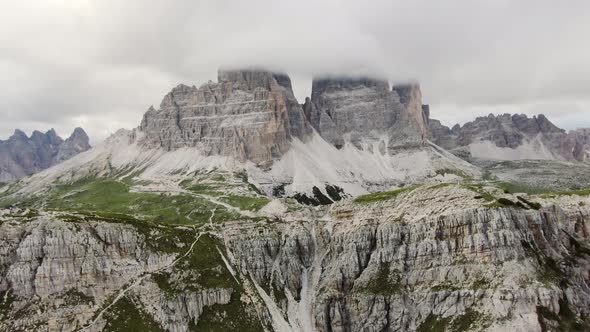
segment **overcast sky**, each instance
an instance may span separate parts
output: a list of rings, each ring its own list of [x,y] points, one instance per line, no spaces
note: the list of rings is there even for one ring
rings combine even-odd
[[[590,125],[590,1],[509,0],[399,1],[300,0],[296,1],[262,0],[236,1],[222,0],[154,1],[142,0],[64,0],[14,1],[2,0],[0,11],[0,139],[6,139],[17,127],[29,133],[34,129],[45,130],[53,127],[65,137],[77,126],[83,126],[96,143],[119,128],[135,128],[149,105],[158,106],[164,94],[180,82],[196,86],[215,78],[218,66],[264,66],[289,73],[293,80],[295,92],[300,102],[310,93],[311,79],[314,75],[368,73],[388,77],[391,82],[413,80],[420,81],[425,103],[431,104],[431,116],[450,125],[490,113],[544,113],[556,124],[567,129]]]

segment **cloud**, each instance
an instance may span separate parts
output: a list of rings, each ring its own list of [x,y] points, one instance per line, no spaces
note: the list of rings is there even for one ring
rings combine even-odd
[[[590,32],[590,2],[573,0],[563,7],[550,0],[406,1],[375,0],[368,3],[349,0],[289,1],[254,0],[248,1],[211,0],[189,1],[100,0],[57,0],[35,1],[24,0],[4,5],[0,17],[0,114],[0,137],[7,137],[16,127],[29,131],[53,127],[65,136],[76,126],[83,126],[96,142],[120,127],[131,128],[137,126],[144,111],[153,103],[156,107],[166,92],[180,82],[197,85],[215,79],[218,66],[263,66],[288,72],[292,76],[297,97],[301,100],[310,93],[311,77],[324,74],[370,74],[388,77],[392,81],[418,80],[422,86],[425,102],[430,103],[432,116],[450,125],[490,113],[516,112],[530,114],[544,112],[559,125],[568,128],[590,125],[590,45],[585,42]]]

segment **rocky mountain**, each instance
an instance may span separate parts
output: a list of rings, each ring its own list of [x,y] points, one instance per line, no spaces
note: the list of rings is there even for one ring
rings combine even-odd
[[[50,130],[44,134],[38,131],[34,131],[30,138],[23,132],[17,129],[11,137],[4,141],[0,141],[0,182],[11,182],[38,172],[48,168],[72,157],[80,153],[90,149],[89,138],[82,128],[76,128],[70,137],[65,140],[59,137],[53,129]]]
[[[419,87],[415,85],[390,88],[387,81],[370,78],[348,78],[344,79],[324,78],[314,80],[311,97],[301,106],[294,96],[289,76],[259,69],[240,70],[218,70],[218,83],[209,82],[198,88],[180,84],[165,96],[158,110],[152,107],[146,112],[138,128],[117,133],[90,154],[40,175],[31,181],[36,188],[62,178],[95,176],[116,169],[136,169],[144,174],[147,170],[159,174],[196,172],[200,167],[246,172],[253,183],[266,194],[301,198],[314,203],[333,202],[328,193],[338,187],[346,195],[356,195],[439,176],[458,174],[478,175],[480,171],[475,167],[427,142]]]
[[[165,96],[158,111],[151,107],[145,114],[139,129],[143,134],[142,144],[149,147],[159,147],[170,150],[186,147],[197,147],[207,155],[231,156],[241,161],[251,161],[260,166],[267,167],[284,155],[290,148],[290,142],[295,138],[304,142],[308,141],[312,135],[312,127],[327,142],[339,149],[348,142],[362,149],[361,141],[382,139],[387,136],[387,145],[390,150],[411,146],[421,146],[424,142],[426,127],[421,108],[421,94],[418,86],[395,87],[391,91],[387,81],[369,78],[317,79],[313,81],[312,95],[302,106],[298,103],[293,94],[290,78],[286,75],[255,69],[241,70],[219,70],[217,83],[207,83],[198,88],[180,84]]]
[[[388,136],[388,148],[393,150],[404,147],[424,144],[425,125],[419,109],[420,117],[415,117],[416,105],[421,108],[421,96],[419,87],[410,87],[407,91],[402,88],[390,90],[387,80],[380,80],[369,78],[328,78],[326,79],[315,79],[312,84],[312,97],[308,98],[303,106],[306,115],[310,123],[325,140],[338,148],[342,148],[347,141],[360,148],[362,140],[377,139]]]
[[[302,109],[294,97],[289,76],[258,70],[219,70],[218,83],[207,83],[198,88],[180,84],[164,97],[158,111],[151,107],[144,116],[140,128],[144,135],[142,144],[149,147],[161,147],[168,150],[173,150],[184,147],[197,147],[206,154],[231,156],[241,161],[248,160],[262,166],[271,164],[273,160],[281,156],[288,150],[289,142],[292,137],[304,139],[311,134],[311,129],[305,120]]]
[[[462,126],[456,125],[452,128],[446,127],[437,120],[429,119],[430,139],[436,144],[464,158],[507,160],[532,159],[563,160],[572,161],[587,161],[589,153],[588,129],[580,129],[568,133],[554,125],[543,114],[530,118],[523,114],[509,114],[495,115],[491,114],[486,117],[478,117],[474,121],[466,123]]]

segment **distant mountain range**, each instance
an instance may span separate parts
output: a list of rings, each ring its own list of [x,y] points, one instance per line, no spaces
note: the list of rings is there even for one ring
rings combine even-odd
[[[551,123],[543,114],[530,118],[523,114],[512,114],[495,115],[491,114],[486,117],[480,117],[461,126],[457,125],[451,128],[444,126],[437,120],[429,120],[429,138],[436,144],[468,160],[479,159],[513,160],[536,159],[579,161],[585,162],[590,160],[590,129],[579,129],[567,132]]]
[[[34,131],[30,137],[20,130],[15,130],[14,134],[5,141],[0,140],[0,182],[10,182],[33,174],[57,164],[91,148],[89,142],[89,138],[82,128],[76,128],[69,138],[65,140],[59,137],[53,129],[43,133],[39,131]]]

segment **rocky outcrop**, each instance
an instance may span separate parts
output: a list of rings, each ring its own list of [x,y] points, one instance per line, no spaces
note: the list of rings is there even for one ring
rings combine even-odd
[[[311,98],[307,98],[303,106],[305,114],[310,123],[325,140],[340,149],[347,141],[360,148],[362,140],[369,140],[386,136],[389,140],[392,150],[399,148],[420,145],[424,136],[426,127],[422,111],[421,94],[418,86],[397,86],[390,90],[389,83],[385,80],[370,78],[320,78],[313,81]]]
[[[19,217],[10,217],[13,222],[1,221],[0,228],[0,291],[3,298],[1,314],[3,322],[0,326],[4,331],[8,328],[5,324],[10,320],[10,326],[22,329],[37,324],[53,324],[56,329],[72,330],[88,322],[99,305],[127,284],[148,271],[153,271],[170,263],[175,256],[148,249],[145,236],[132,227],[121,224],[87,222],[82,224],[61,221],[52,216],[33,216],[30,222],[18,223],[15,219],[24,220]],[[31,212],[11,211],[12,216],[23,215],[25,219]]]
[[[131,329],[146,326],[151,329],[160,327],[167,331],[182,332],[199,323],[207,306],[226,305],[240,296],[232,287],[204,287],[213,284],[212,280],[198,278],[202,274],[222,280],[227,284],[231,280],[231,274],[223,271],[223,262],[221,258],[194,266],[190,264],[193,250],[200,250],[195,255],[204,256],[202,249],[196,249],[200,234],[193,239],[188,229],[181,230],[153,228],[145,224],[113,219],[106,222],[89,215],[43,213],[39,215],[34,211],[13,208],[9,210],[0,210],[0,330],[29,330],[43,327],[49,330],[76,331],[83,329],[90,331],[110,330],[114,325]],[[142,313],[146,322],[116,323],[138,313]],[[171,274],[176,278],[183,278],[178,291],[172,288]],[[238,304],[233,306],[233,312],[242,315],[238,299]],[[196,284],[194,280],[199,280],[207,284]]]
[[[412,191],[393,201],[363,205],[344,203],[332,207],[330,213],[333,222],[277,225],[275,229],[262,230],[258,227],[246,224],[225,232],[240,270],[255,279],[277,303],[273,326],[282,326],[282,314],[296,331],[429,331],[435,326],[442,330],[543,331],[549,326],[564,330],[589,328],[586,318],[590,308],[588,229],[590,211],[587,207],[588,199],[581,203],[576,200],[546,201],[536,205],[524,198],[504,197],[502,201],[527,201],[523,207],[503,208],[485,206],[472,190],[453,185],[419,189]]]
[[[11,137],[5,141],[0,141],[0,182],[11,182],[38,172],[57,164],[74,156],[90,149],[89,139],[84,130],[80,128],[76,128],[71,136],[65,141],[52,129],[44,134],[38,131],[34,131],[30,138],[23,132],[17,129]]]
[[[174,332],[184,332],[189,330],[189,326],[196,326],[206,307],[217,305],[225,305],[230,303],[231,297],[234,291],[230,288],[223,288],[207,289],[200,291],[191,291],[187,290],[173,296],[164,293],[155,282],[150,282],[146,280],[141,285],[141,290],[136,293],[138,300],[148,313],[153,315],[155,321],[159,323],[163,330]]]
[[[144,116],[140,128],[143,133],[143,145],[150,147],[160,147],[170,150],[186,147],[200,147],[205,154],[232,156],[242,161],[248,160],[263,166],[267,165],[287,151],[291,138],[296,137],[304,140],[311,130],[304,117],[303,111],[294,96],[288,76],[261,70],[219,70],[217,83],[210,82],[198,88],[194,86],[179,85],[165,96],[158,110],[151,107]]]
[[[567,133],[553,124],[543,114],[530,118],[523,114],[512,114],[495,115],[491,114],[486,117],[479,117],[475,120],[467,123],[462,126],[456,125],[452,128],[446,127],[437,120],[429,119],[429,137],[434,143],[463,157],[469,158],[473,157],[483,159],[550,159],[578,161],[588,160],[588,130],[582,129]]]
[[[590,161],[590,128],[584,128],[571,131],[568,134],[562,145],[562,151],[571,151],[572,155],[575,160],[587,162]]]
[[[400,102],[404,105],[410,121],[413,127],[418,129],[421,136],[426,137],[428,130],[428,125],[429,109],[428,105],[422,105],[422,95],[420,87],[418,84],[405,84],[403,85],[395,85],[392,87],[392,91],[396,92],[400,98]]]

